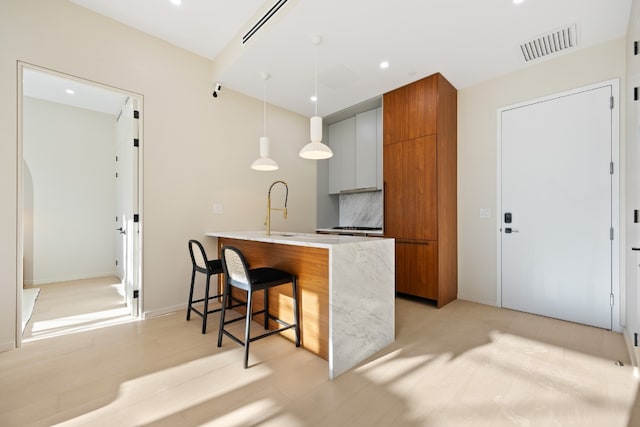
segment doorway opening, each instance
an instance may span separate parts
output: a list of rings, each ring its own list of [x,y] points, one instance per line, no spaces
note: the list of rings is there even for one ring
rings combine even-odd
[[[18,61],[18,228],[21,232],[18,241],[18,276],[16,286],[17,319],[16,347],[24,341],[29,341],[137,319],[141,311],[142,295],[140,228],[141,204],[141,118],[142,96],[115,88]]]

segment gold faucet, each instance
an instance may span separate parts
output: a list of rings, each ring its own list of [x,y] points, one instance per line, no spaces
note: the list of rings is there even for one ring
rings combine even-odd
[[[288,187],[287,183],[281,180],[277,181],[273,182],[269,188],[268,192],[267,205],[267,214],[265,222],[266,228],[266,234],[271,236],[270,224],[271,226],[271,210],[283,210],[283,216],[286,220],[287,216],[287,209],[288,191]],[[284,208],[271,208],[271,191],[275,184],[282,183],[285,187],[286,191],[285,198]]]

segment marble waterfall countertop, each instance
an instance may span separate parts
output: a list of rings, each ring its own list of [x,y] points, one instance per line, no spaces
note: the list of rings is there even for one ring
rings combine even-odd
[[[207,235],[216,238],[284,245],[298,246],[297,251],[312,250],[304,248],[317,248],[326,249],[328,253],[328,271],[323,272],[324,281],[328,280],[323,291],[326,296],[321,298],[328,306],[328,330],[324,332],[328,345],[329,377],[332,379],[349,370],[375,353],[393,342],[395,338],[395,248],[394,239],[385,238],[285,232],[274,231],[269,236],[263,231],[230,231],[208,232]],[[310,275],[315,267],[302,265],[304,272],[291,272],[301,277]],[[309,292],[305,287],[304,280],[299,280],[299,292]],[[317,329],[318,325],[305,325],[304,319],[301,328]],[[265,244],[264,252],[268,257],[269,249]]]
[[[230,231],[210,232],[206,233],[207,236],[256,241],[268,243],[273,243],[324,248],[330,248],[337,245],[351,244],[361,242],[367,242],[373,239],[380,240],[379,238],[371,238],[363,236],[355,236],[324,234],[272,231],[270,235],[266,235],[266,231]]]

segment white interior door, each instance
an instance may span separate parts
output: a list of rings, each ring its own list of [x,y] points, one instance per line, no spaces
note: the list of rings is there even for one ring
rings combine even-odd
[[[137,109],[137,100],[128,98],[118,119],[117,124],[116,177],[117,211],[115,216],[116,222],[115,231],[120,235],[116,250],[117,272],[124,286],[125,299],[132,315],[138,316],[139,276],[139,223],[136,217],[138,210],[138,149],[134,144],[134,140],[138,139],[138,120],[134,118],[134,113]]]
[[[605,328],[612,329],[613,268],[614,256],[612,236],[617,199],[613,192],[613,177],[611,164],[614,160],[611,98],[614,92],[611,84],[585,89],[501,110],[501,302],[504,307]]]

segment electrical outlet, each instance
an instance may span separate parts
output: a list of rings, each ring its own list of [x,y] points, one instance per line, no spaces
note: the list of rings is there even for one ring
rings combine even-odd
[[[491,216],[491,209],[489,208],[480,208],[479,213],[480,218],[490,218]]]

